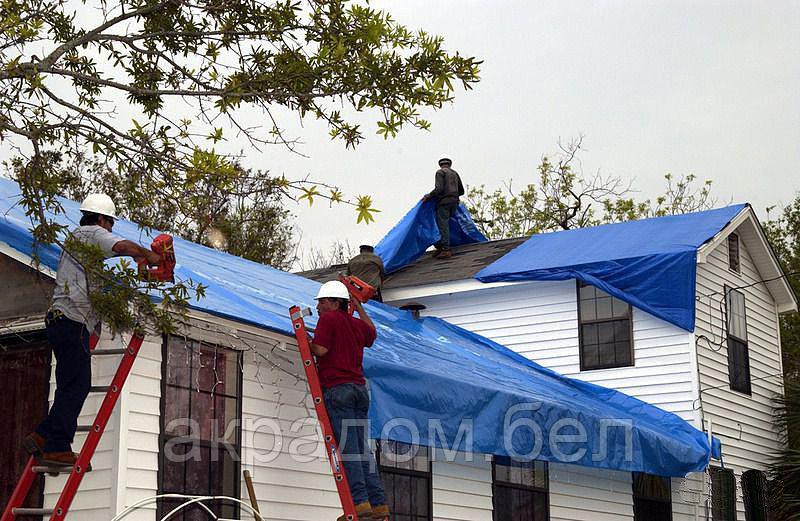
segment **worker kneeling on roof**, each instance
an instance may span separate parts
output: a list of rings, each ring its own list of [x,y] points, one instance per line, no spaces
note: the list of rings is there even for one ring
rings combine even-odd
[[[329,415],[333,430],[339,445],[348,482],[359,520],[383,520],[389,516],[385,495],[377,470],[377,466],[368,444],[366,427],[368,419],[369,399],[362,368],[363,348],[372,346],[376,338],[376,328],[360,302],[352,298],[352,303],[360,318],[356,318],[348,313],[348,305],[351,301],[346,285],[336,280],[322,285],[316,298],[319,317],[312,342],[312,351],[318,358],[318,373],[323,392],[324,403]]]
[[[80,262],[64,249],[59,262],[51,306],[45,320],[48,341],[56,359],[56,388],[54,400],[48,415],[35,430],[24,439],[24,448],[42,464],[60,466],[73,466],[78,456],[72,452],[71,446],[77,427],[77,420],[91,385],[91,369],[89,343],[90,331],[99,329],[100,319],[91,306],[90,293],[99,289],[99,281],[89,282],[90,277]],[[158,254],[112,233],[116,214],[115,206],[109,195],[97,193],[88,195],[80,207],[82,214],[80,225],[71,234],[70,238],[100,249],[105,258],[118,256],[145,257],[150,264],[158,264],[161,259]]]

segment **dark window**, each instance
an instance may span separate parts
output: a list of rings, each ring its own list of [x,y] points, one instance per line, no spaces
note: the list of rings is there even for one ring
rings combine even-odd
[[[709,467],[711,477],[712,489],[712,521],[736,521],[736,486],[734,474],[732,470],[715,467]]]
[[[631,312],[631,306],[623,301],[611,296],[599,289],[579,281],[578,285],[580,344],[580,370],[587,370],[629,366],[633,366],[633,352]]]
[[[380,466],[380,477],[385,490],[387,502],[394,521],[428,521],[432,519],[432,490],[431,465],[428,447],[417,446],[391,441],[380,441],[377,460]]]
[[[741,479],[746,521],[768,521],[767,481],[764,473],[756,470],[750,470],[743,473]]]
[[[538,461],[524,462],[516,461],[506,457],[495,457],[493,464],[493,520],[498,521],[545,521],[549,519],[548,495],[548,468],[546,462]]]
[[[737,273],[740,273],[740,257],[739,238],[737,234],[730,234],[728,237],[728,247],[729,265],[729,269]]]
[[[164,354],[163,370],[159,481],[159,494],[216,495],[238,497],[239,479],[240,424],[241,390],[240,353],[215,346],[204,345],[176,337],[168,337]],[[170,520],[182,521],[203,521],[211,518],[200,506],[185,509]],[[232,518],[238,517],[238,508],[234,503],[205,502],[219,517]],[[184,500],[159,500],[159,517],[163,517]]]
[[[634,472],[632,476],[635,521],[671,521],[672,517],[671,490],[671,483],[670,478]]]
[[[747,394],[751,394],[751,384],[748,343],[747,338],[745,297],[742,292],[726,288],[727,330],[728,364],[730,388],[733,390]]]

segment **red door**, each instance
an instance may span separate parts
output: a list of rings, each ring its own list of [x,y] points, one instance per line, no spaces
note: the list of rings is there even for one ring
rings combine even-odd
[[[37,426],[47,413],[49,385],[51,366],[51,353],[47,343],[42,334],[32,337],[0,337],[0,426],[0,477],[0,512],[4,508],[14,489],[27,461],[28,456],[21,447],[22,439]],[[44,481],[42,477],[35,483],[25,504],[26,507],[41,507]],[[16,519],[36,519],[20,517]]]

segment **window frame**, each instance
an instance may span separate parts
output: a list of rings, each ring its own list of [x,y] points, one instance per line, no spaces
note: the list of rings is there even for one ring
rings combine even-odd
[[[544,499],[546,518],[549,521],[551,517],[549,498],[550,500],[549,487],[550,481],[549,470],[549,466],[548,462],[544,461],[546,487],[544,488],[503,481],[498,481],[496,471],[498,462],[496,456],[492,456],[492,517],[493,521],[506,521],[497,518],[497,511],[495,504],[496,493],[498,485],[503,487],[535,493],[539,493],[543,495]]]
[[[746,294],[743,292],[725,285],[724,287],[725,303],[725,318],[726,344],[727,350],[726,354],[728,365],[729,386],[731,390],[748,396],[752,396],[752,380],[749,351],[749,342],[747,338],[747,303]],[[743,317],[742,317],[744,332],[743,338],[731,332],[732,304],[732,295],[740,295],[742,300]],[[742,355],[736,358],[741,358],[743,366],[741,370],[745,372],[746,380],[743,384],[739,385],[739,382],[734,380],[735,373],[738,376],[738,366],[734,361],[732,354],[735,349],[737,353],[741,351]]]
[[[627,317],[621,317],[606,319],[583,319],[581,311],[581,295],[580,291],[582,286],[587,286],[594,287],[596,291],[604,291],[600,289],[576,279],[576,294],[577,304],[579,347],[579,363],[581,372],[588,371],[629,367],[635,367],[634,333],[633,320],[633,308],[629,303],[625,302],[627,309]],[[596,366],[588,366],[585,362],[583,354],[584,349],[583,326],[591,324],[599,324],[620,321],[622,320],[628,320],[629,357],[630,361],[628,364],[599,364]],[[613,299],[617,298],[604,292],[602,292]]]
[[[634,512],[634,521],[648,521],[643,519],[641,520],[637,519],[636,512],[637,514],[636,505],[637,499],[642,501],[651,502],[655,502],[669,505],[669,517],[670,521],[674,520],[674,510],[672,494],[672,482],[671,478],[663,476],[657,476],[645,473],[635,472],[631,472],[632,483],[631,481],[632,489],[632,497]],[[658,478],[666,479],[669,486],[669,500],[665,500],[658,498],[642,496],[637,496],[636,481],[636,477],[637,475],[654,476]]]
[[[178,436],[165,433],[167,376],[169,347],[169,339],[173,337],[191,345],[193,350],[198,343],[200,347],[211,347],[234,354],[237,358],[237,366],[241,367],[242,357],[242,352],[216,344],[208,343],[194,339],[164,334],[162,338],[162,358],[160,379],[161,395],[159,409],[159,427],[158,438],[159,448],[157,478],[157,488],[158,494],[170,493],[164,491],[165,463],[166,445],[173,439],[187,438],[187,436]],[[242,465],[241,459],[243,435],[241,421],[242,416],[244,375],[238,371],[235,399],[236,403],[235,419],[238,423],[236,430],[235,441],[231,444],[236,452],[236,456],[233,460],[235,467],[233,474],[234,478],[232,497],[241,497]],[[201,448],[211,449],[216,446],[219,450],[228,451],[221,440],[213,441],[194,438],[189,442]],[[162,511],[162,504],[159,500],[156,504],[157,517],[163,517],[168,511]],[[231,503],[234,510],[234,517],[239,517],[241,513],[240,503]],[[184,481],[186,473],[186,462],[184,462]],[[184,389],[184,386],[174,385],[172,387]],[[233,396],[225,394],[225,398],[232,398]]]
[[[426,479],[428,496],[427,507],[428,510],[427,521],[433,521],[433,458],[432,454],[434,449],[430,447],[425,447],[428,451],[428,463],[426,472],[413,469],[408,469],[396,467],[386,466],[381,463],[382,455],[381,444],[394,440],[377,440],[375,455],[378,472],[385,490],[386,488],[385,483],[382,478],[387,474],[392,474],[411,477],[412,478],[421,478]],[[413,451],[414,445],[406,444],[411,446]],[[390,509],[395,506],[391,504]],[[394,442],[398,444],[404,442]],[[421,446],[417,445],[417,450]]]
[[[728,269],[731,273],[741,274],[741,240],[738,233],[733,232],[728,235],[727,240]],[[735,238],[735,250],[736,254],[735,259],[736,262],[734,267],[734,264],[732,254],[732,238]]]

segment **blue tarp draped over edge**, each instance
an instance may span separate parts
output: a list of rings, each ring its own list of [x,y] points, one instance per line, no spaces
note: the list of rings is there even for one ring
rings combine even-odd
[[[695,308],[696,255],[698,248],[713,237],[748,205],[740,204],[723,208],[687,214],[670,216],[536,235],[479,272],[475,277],[482,282],[577,279],[594,286],[634,306],[690,332],[694,330]]]
[[[542,367],[500,345],[437,318],[411,319],[409,313],[378,303],[369,303],[367,307],[378,329],[378,339],[374,347],[365,351],[364,367],[373,398],[370,414],[373,437],[385,436],[399,441],[499,455],[530,454],[540,440],[539,460],[571,462],[587,466],[677,476],[706,468],[711,450],[705,435],[678,417],[620,392],[568,378]],[[182,240],[175,239],[177,280],[190,278],[207,286],[206,298],[192,305],[197,309],[292,336],[294,332],[287,313],[290,305],[312,306],[319,283]],[[23,209],[16,205],[18,190],[17,184],[0,179],[0,241],[26,256],[32,253],[32,239]],[[113,231],[121,236],[149,244],[150,240],[133,223],[119,219]],[[550,435],[582,434],[564,422],[579,422],[586,430],[586,442],[574,441],[555,444]],[[58,220],[73,227],[80,217],[77,203],[63,200],[66,215]],[[43,264],[56,269],[59,251],[54,245],[39,249]],[[462,420],[472,423],[472,446],[467,446],[467,437],[455,446]],[[608,418],[631,424],[629,429],[609,427],[603,423]],[[534,422],[542,433],[541,437],[522,424]],[[504,438],[504,422],[518,429],[507,429],[509,439]],[[607,447],[604,458],[593,455],[602,453],[605,439]],[[419,438],[414,437],[408,427],[419,430]],[[316,320],[313,316],[308,321],[312,328]],[[390,425],[400,426],[384,433]]]
[[[418,259],[429,247],[439,241],[441,237],[436,221],[436,205],[434,201],[419,202],[387,233],[375,247],[375,253],[382,259],[387,273],[391,273],[402,268]],[[461,203],[450,222],[450,238],[451,246],[456,246],[487,241],[486,237],[478,230],[465,206]]]

